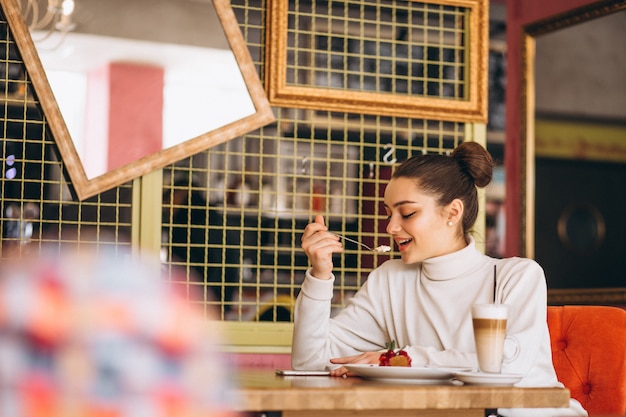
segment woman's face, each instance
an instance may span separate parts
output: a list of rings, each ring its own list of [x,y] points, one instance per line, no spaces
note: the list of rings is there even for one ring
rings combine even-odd
[[[464,239],[460,238],[457,231],[458,219],[447,207],[440,207],[432,196],[421,192],[414,179],[400,177],[392,179],[387,185],[384,195],[384,204],[388,219],[387,232],[392,236],[401,255],[402,261],[407,264],[419,262],[430,258],[447,254],[463,248],[465,244]],[[449,220],[453,222],[452,226],[448,225]]]

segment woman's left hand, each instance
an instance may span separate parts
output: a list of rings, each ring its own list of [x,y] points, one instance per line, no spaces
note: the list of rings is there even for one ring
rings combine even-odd
[[[338,358],[334,358],[330,360],[331,363],[340,365],[347,364],[378,364],[381,352],[365,352],[361,354]],[[332,376],[352,376],[354,375],[343,366],[338,368],[331,371],[330,374]]]

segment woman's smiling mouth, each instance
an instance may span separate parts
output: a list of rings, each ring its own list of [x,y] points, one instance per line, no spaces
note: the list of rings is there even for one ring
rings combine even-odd
[[[407,245],[411,243],[413,239],[411,238],[408,238],[404,239],[395,239],[395,241],[399,249],[400,250],[402,251]]]

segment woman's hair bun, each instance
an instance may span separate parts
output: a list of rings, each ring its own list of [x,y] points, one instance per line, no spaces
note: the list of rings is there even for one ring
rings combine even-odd
[[[494,163],[493,159],[487,150],[483,146],[476,142],[463,142],[454,149],[451,157],[455,159],[463,171],[473,179],[476,186],[480,187],[484,187],[492,181]]]

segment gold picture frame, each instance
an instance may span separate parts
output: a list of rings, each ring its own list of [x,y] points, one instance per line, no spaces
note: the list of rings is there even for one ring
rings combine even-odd
[[[303,71],[332,70],[334,64],[327,61],[321,69],[312,65],[307,68],[299,68],[293,61],[310,63],[317,49],[305,40],[300,40],[300,36],[333,36],[335,24],[326,25],[326,32],[309,22],[298,22],[302,27],[296,29],[295,37],[299,38],[297,48],[290,47],[290,32],[289,13],[290,2],[286,0],[277,0],[268,3],[268,18],[266,44],[266,89],[270,103],[274,106],[376,115],[485,123],[487,118],[487,72],[489,43],[488,38],[488,2],[484,0],[429,1],[425,6],[457,7],[463,11],[456,21],[464,30],[451,31],[463,39],[455,47],[462,59],[458,65],[462,73],[456,82],[461,85],[462,92],[453,98],[437,95],[420,94],[413,91],[401,91],[395,88],[391,91],[371,90],[364,86],[363,63],[361,68],[359,88],[349,87],[351,72],[347,68],[344,86],[335,86],[329,81],[328,85],[321,85],[310,82],[315,76],[303,82],[294,82],[294,72]],[[371,38],[377,45],[377,60],[381,55],[384,63],[385,53],[380,51],[388,40]],[[329,61],[334,56],[348,60],[353,55],[349,51],[333,55],[332,46],[328,46]],[[339,25],[343,28],[336,34],[345,36],[345,42],[350,42],[350,25]],[[385,79],[378,66],[375,72],[364,74]],[[362,33],[359,41],[362,48],[366,48],[367,36]],[[327,16],[316,16],[322,21],[333,17],[329,11]],[[438,49],[443,56],[447,45],[440,45]],[[395,49],[388,59],[393,60],[397,58]],[[367,57],[361,57],[362,63]]]

